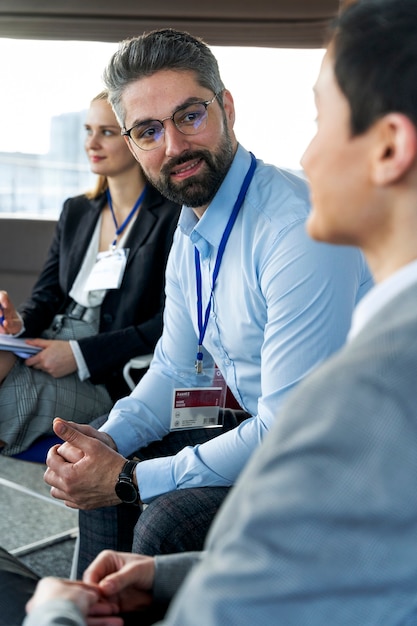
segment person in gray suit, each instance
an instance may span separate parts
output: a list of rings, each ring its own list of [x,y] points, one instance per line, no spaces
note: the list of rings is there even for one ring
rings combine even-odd
[[[212,525],[203,553],[144,557],[111,552],[102,553],[84,574],[84,583],[43,579],[29,605],[25,625],[81,624],[99,609],[110,614],[139,608],[150,602],[169,598],[188,567],[192,566],[162,622],[164,626],[278,625],[401,626],[417,624],[417,499],[415,493],[417,481],[417,132],[417,3],[413,0],[363,0],[347,8],[332,25],[330,41],[315,88],[318,117],[317,132],[302,160],[311,182],[314,207],[308,223],[309,233],[318,240],[362,247],[377,283],[357,307],[347,345],[300,383],[286,403],[282,415],[244,469]],[[99,624],[122,624],[115,617],[106,617]]]

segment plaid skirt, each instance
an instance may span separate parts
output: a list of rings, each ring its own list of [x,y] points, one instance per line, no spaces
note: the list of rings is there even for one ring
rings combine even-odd
[[[56,416],[79,423],[89,423],[95,418],[111,410],[113,403],[104,385],[94,385],[89,380],[81,381],[76,373],[57,379],[43,371],[27,367],[22,360],[18,359],[0,388],[0,440],[6,444],[1,453],[7,455],[15,455],[25,450],[37,439],[43,435],[53,434],[52,421]],[[94,319],[88,321],[78,320],[65,315],[56,316],[49,330],[41,336],[56,339],[77,339],[95,334],[97,325]]]

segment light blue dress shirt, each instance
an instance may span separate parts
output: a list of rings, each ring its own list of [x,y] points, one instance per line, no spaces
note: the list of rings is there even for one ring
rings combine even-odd
[[[137,477],[142,500],[147,502],[162,494],[179,488],[232,485],[249,458],[279,415],[280,406],[288,393],[306,374],[343,344],[349,330],[353,308],[373,283],[361,252],[353,248],[328,245],[312,241],[306,232],[305,223],[310,209],[308,186],[302,178],[258,160],[256,170],[226,247],[213,295],[210,317],[204,341],[204,367],[215,362],[240,405],[253,416],[237,428],[201,445],[186,448],[174,456],[144,461],[137,466]],[[160,439],[169,432],[174,388],[187,386],[187,373],[193,373],[198,340],[194,246],[200,251],[203,291],[203,311],[210,297],[211,277],[220,241],[250,163],[250,154],[239,146],[231,167],[215,197],[199,221],[190,207],[183,207],[168,263],[166,277],[166,302],[163,334],[157,345],[150,369],[129,397],[118,400],[102,429],[114,439],[120,453],[127,456],[151,442]]]

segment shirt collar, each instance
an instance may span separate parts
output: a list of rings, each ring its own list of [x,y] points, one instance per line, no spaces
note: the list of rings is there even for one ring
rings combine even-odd
[[[379,311],[383,307],[396,297],[399,293],[407,288],[417,281],[417,260],[408,264],[397,271],[388,278],[373,287],[361,300],[356,307],[353,315],[351,328],[348,337],[348,342],[358,335],[371,318],[375,316]]]
[[[191,239],[192,243],[198,247],[202,260],[210,254],[210,247],[218,247],[237,198],[244,179],[251,162],[251,155],[239,144],[237,151],[230,167],[219,189],[200,220],[197,217],[191,208],[184,205],[182,209],[179,221],[179,226],[182,232]]]

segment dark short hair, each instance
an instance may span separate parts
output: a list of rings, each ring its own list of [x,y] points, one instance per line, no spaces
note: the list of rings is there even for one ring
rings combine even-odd
[[[360,0],[347,7],[336,19],[330,27],[329,41],[330,51],[333,55],[336,80],[349,103],[351,111],[351,128],[353,136],[363,133],[378,119],[389,112],[398,112],[404,114],[417,126],[417,0]]]
[[[200,39],[185,32],[169,29],[163,29],[149,32],[137,37],[122,41],[106,67],[103,76],[109,99],[120,124],[124,127],[125,119],[125,113],[121,100],[124,90],[130,83],[153,74],[161,70],[193,71],[197,81],[200,85],[209,89],[215,94],[225,89],[220,76],[217,60],[207,45]]]

